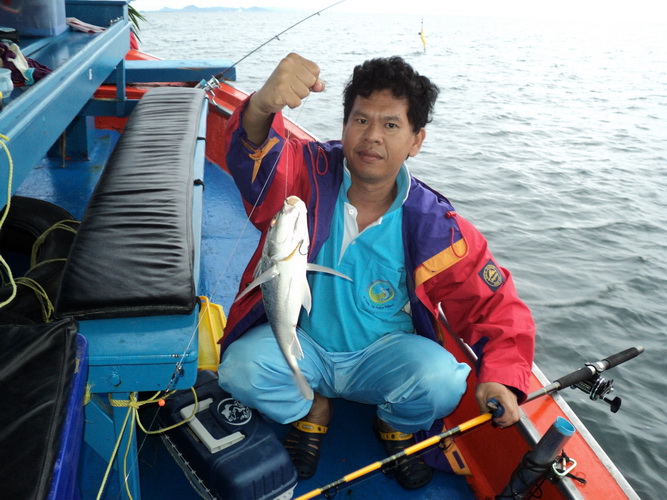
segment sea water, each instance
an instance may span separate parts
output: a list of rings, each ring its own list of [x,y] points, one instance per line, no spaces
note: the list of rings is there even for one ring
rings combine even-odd
[[[513,273],[521,297],[529,304],[537,324],[536,362],[550,380],[631,346],[643,345],[647,351],[638,358],[603,374],[615,380],[615,394],[623,398],[622,410],[613,415],[605,403],[591,400],[582,392],[571,388],[561,393],[643,499],[663,498],[667,489],[667,414],[665,410],[667,333],[667,26],[649,23],[430,16],[424,14],[376,15],[326,12],[303,23],[277,38],[273,37],[308,14],[303,12],[236,12],[209,13],[147,13],[140,34],[143,50],[165,59],[208,58],[240,60],[263,43],[271,41],[238,64],[236,86],[247,91],[257,90],[283,56],[293,50],[318,63],[328,90],[308,98],[303,106],[286,113],[320,139],[340,139],[342,123],[342,90],[354,66],[371,57],[401,55],[438,85],[441,91],[422,152],[408,163],[412,172],[449,198],[461,214],[473,222],[485,235],[498,262]],[[427,48],[418,36],[423,17]]]

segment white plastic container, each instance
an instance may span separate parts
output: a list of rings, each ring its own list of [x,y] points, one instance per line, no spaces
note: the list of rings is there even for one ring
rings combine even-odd
[[[4,68],[0,68],[0,92],[2,92],[3,99],[8,98],[12,91],[14,87],[11,77],[11,70]]]

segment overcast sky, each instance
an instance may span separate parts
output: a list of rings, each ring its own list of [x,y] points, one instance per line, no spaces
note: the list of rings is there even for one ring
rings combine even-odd
[[[548,2],[544,0],[477,0],[455,1],[447,0],[436,3],[432,0],[413,0],[409,2],[402,0],[347,0],[332,8],[331,11],[346,12],[408,12],[423,15],[443,14],[484,15],[505,15],[525,17],[560,17],[589,18],[637,19],[667,22],[667,0],[560,0]],[[222,6],[229,7],[246,7],[258,6],[270,8],[293,8],[304,10],[304,0],[133,0],[132,5],[139,10],[158,10],[163,7],[180,8],[189,5],[195,5],[201,7]],[[333,4],[335,0],[316,0],[306,4],[306,12],[314,12]]]

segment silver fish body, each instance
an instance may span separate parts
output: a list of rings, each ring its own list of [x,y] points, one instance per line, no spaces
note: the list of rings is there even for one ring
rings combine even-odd
[[[302,395],[308,399],[313,399],[313,391],[300,370],[297,361],[303,359],[303,353],[296,332],[297,323],[302,307],[310,312],[312,299],[306,275],[307,271],[327,272],[348,279],[348,277],[334,270],[313,264],[307,262],[309,243],[307,224],[307,210],[304,202],[295,196],[290,196],[285,201],[281,209],[271,222],[253,282],[236,298],[239,299],[256,286],[260,286],[266,313],[275,337],[288,365],[293,373]]]

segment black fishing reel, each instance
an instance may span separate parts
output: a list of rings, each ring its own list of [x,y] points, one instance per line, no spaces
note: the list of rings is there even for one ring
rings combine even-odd
[[[608,398],[608,396],[613,390],[613,379],[607,379],[599,375],[599,373],[595,373],[594,375],[587,379],[576,383],[571,386],[577,388],[588,394],[591,400],[602,400],[610,405],[610,409],[612,413],[616,413],[620,409],[622,401],[618,396],[612,399]]]

